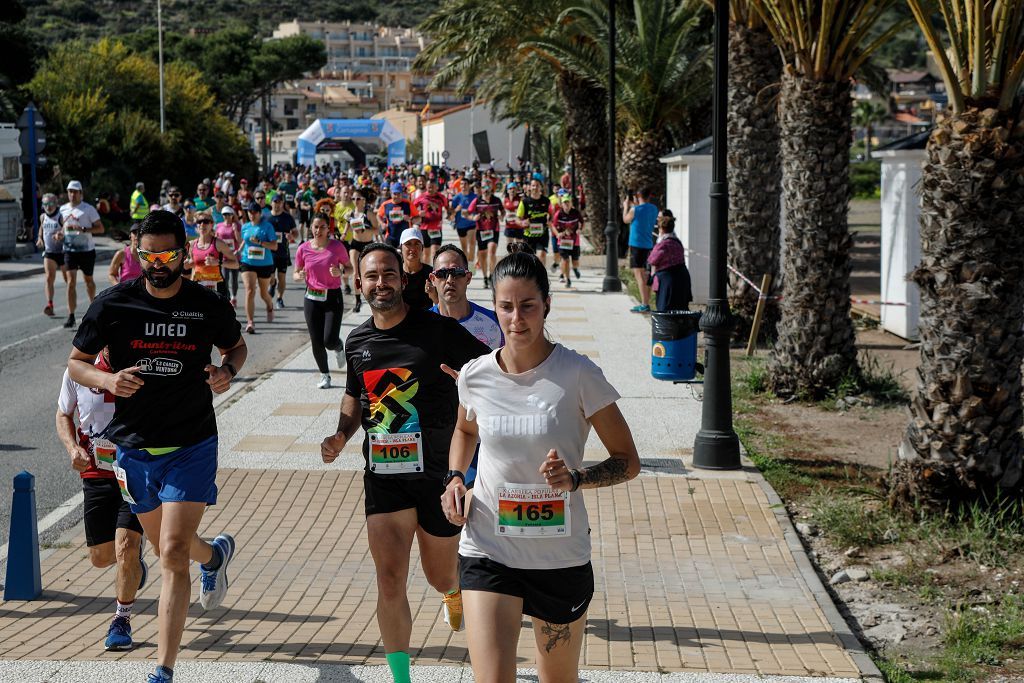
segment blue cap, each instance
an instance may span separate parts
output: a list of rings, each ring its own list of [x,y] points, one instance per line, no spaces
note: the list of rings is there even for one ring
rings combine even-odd
[[[543,182],[544,180],[544,175],[539,172],[535,172],[531,175],[533,180],[537,180]]]
[[[405,193],[405,187],[402,183],[396,182],[391,184],[390,191],[393,193]]]

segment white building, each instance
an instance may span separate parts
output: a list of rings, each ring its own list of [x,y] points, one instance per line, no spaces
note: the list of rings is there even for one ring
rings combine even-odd
[[[880,306],[881,325],[884,329],[905,339],[917,339],[920,310],[920,294],[917,285],[907,279],[907,275],[920,263],[921,255],[919,220],[921,203],[920,188],[923,163],[926,157],[925,147],[930,134],[929,130],[893,142],[872,152],[872,156],[881,160],[881,300],[892,304]]]
[[[708,257],[710,253],[710,191],[712,168],[712,139],[708,138],[688,147],[677,150],[659,160],[666,165],[667,178],[665,203],[676,218],[676,233],[685,248],[686,264],[691,276],[691,284],[694,304],[706,304],[709,296],[710,264]]]
[[[521,127],[513,128],[508,120],[495,120],[491,107],[485,103],[469,103],[425,118],[422,122],[422,163],[436,165],[446,162],[449,167],[462,168],[478,161],[483,165],[490,164],[497,170],[508,170],[510,160],[521,154],[527,129]]]

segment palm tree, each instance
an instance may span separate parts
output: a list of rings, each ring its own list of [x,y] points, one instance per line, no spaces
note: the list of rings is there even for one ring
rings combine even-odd
[[[851,78],[872,52],[902,26],[898,23],[869,43],[864,39],[882,14],[896,0],[863,0],[859,2],[808,0],[752,0],[752,5],[773,35],[784,62],[780,100],[780,128],[783,198],[787,230],[784,256],[782,312],[778,327],[778,338],[769,366],[769,388],[781,395],[823,395],[847,376],[859,377],[854,331],[850,313],[850,236],[846,219],[850,194],[849,157],[851,142]]]
[[[930,508],[942,508],[1020,488],[1022,473],[1022,377],[1024,310],[1024,139],[1022,84],[1024,80],[1024,0],[943,2],[941,23],[925,2],[907,0],[940,68],[949,101],[929,139],[921,186],[921,262],[911,275],[921,294],[919,382],[912,403],[912,415],[891,476],[890,501],[898,506],[917,502]],[[944,23],[945,35],[935,28]]]
[[[711,46],[701,26],[703,0],[634,0],[624,6],[619,22],[616,47],[617,112],[623,132],[620,148],[619,182],[623,188],[650,188],[658,198],[665,195],[665,170],[659,159],[672,147],[672,130],[686,124],[693,113],[710,96],[711,74],[710,64]],[[606,89],[608,65],[606,47],[609,40],[609,14],[607,0],[582,0],[562,12],[558,22],[565,27],[563,33],[525,40],[523,46],[546,55],[566,70]]]
[[[766,296],[782,289],[779,274],[781,170],[777,108],[777,87],[781,77],[781,60],[770,33],[749,0],[731,0],[730,5],[730,21],[728,55],[728,158],[729,214],[728,261],[739,271],[757,278],[765,274],[772,275],[772,285]],[[730,299],[736,322],[733,332],[734,339],[744,340],[748,337],[759,297],[755,289],[730,271]],[[779,303],[771,299],[766,303],[761,330],[764,338],[774,339],[779,315]]]
[[[439,68],[430,87],[454,83],[464,92],[476,87],[482,98],[516,90],[520,86],[503,83],[511,78],[532,83],[537,56],[523,47],[524,41],[543,36],[557,36],[564,30],[557,18],[568,5],[568,0],[523,0],[513,3],[495,3],[484,0],[452,0],[444,3],[418,27],[432,39],[413,64],[419,69]],[[587,225],[591,242],[599,252],[603,252],[605,241],[603,230],[607,209],[605,184],[607,163],[606,117],[604,112],[605,94],[603,87],[572,72],[556,61],[547,59],[564,115],[565,135],[587,197]],[[585,37],[575,36],[570,41],[574,49],[583,52],[597,48],[585,43]],[[547,90],[535,91],[527,88],[530,97],[551,97]]]
[[[888,114],[888,110],[885,106],[878,102],[870,101],[860,101],[853,107],[853,125],[864,130],[865,134],[865,161],[871,161],[871,143],[874,124],[884,121]]]

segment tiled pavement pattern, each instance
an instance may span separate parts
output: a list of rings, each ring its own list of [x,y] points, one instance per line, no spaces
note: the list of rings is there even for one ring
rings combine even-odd
[[[586,492],[593,531],[597,593],[590,609],[582,667],[592,671],[717,672],[754,676],[778,674],[854,679],[877,674],[832,607],[773,494],[754,470],[724,473],[690,470],[686,463],[700,419],[699,390],[654,381],[649,374],[649,326],[643,317],[627,313],[630,304],[624,295],[599,295],[600,273],[589,270],[574,292],[555,291],[549,326],[552,337],[594,358],[624,397],[618,402],[632,429],[645,463],[642,476],[625,486]],[[319,457],[319,440],[334,431],[345,372],[333,371],[336,388],[318,391],[311,354],[306,348],[221,410],[220,499],[204,518],[204,534],[231,531],[239,544],[226,607],[206,614],[193,605],[185,630],[182,660],[372,665],[384,664],[376,623],[374,571],[365,541],[358,436],[333,466],[324,466]],[[35,603],[0,603],[0,659],[59,660],[130,660],[153,657],[159,580],[155,557],[148,555],[153,581],[140,594],[133,622],[139,648],[127,654],[102,653],[100,644],[112,611],[113,573],[90,567],[81,533],[43,559],[45,595]],[[467,661],[465,633],[452,634],[440,619],[440,600],[414,564],[409,588],[414,620],[412,653],[415,665],[459,665]],[[520,641],[520,666],[532,665],[533,634],[526,620]],[[599,441],[593,436],[585,454],[589,461],[605,457]],[[471,293],[480,301],[490,293],[474,288]]]

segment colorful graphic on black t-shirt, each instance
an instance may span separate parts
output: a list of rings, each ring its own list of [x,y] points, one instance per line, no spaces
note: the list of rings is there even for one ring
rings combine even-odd
[[[419,381],[413,378],[411,370],[403,368],[390,368],[381,370],[369,370],[362,373],[362,378],[370,403],[370,419],[374,424],[366,431],[380,433],[405,433],[421,431],[419,414],[412,401],[419,388]]]

